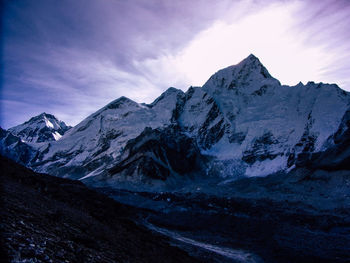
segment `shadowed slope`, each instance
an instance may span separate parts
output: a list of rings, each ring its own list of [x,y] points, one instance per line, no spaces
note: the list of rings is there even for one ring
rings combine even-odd
[[[37,260],[36,262],[82,262],[196,262],[184,252],[167,244],[166,240],[135,224],[131,219],[136,216],[136,211],[129,207],[122,205],[103,195],[89,189],[79,182],[36,173],[7,159],[0,157],[1,171],[2,202],[1,207],[2,215],[1,220],[2,244],[12,261]]]

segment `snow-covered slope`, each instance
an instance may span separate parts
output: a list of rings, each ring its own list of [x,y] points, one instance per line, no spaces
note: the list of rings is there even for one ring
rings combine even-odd
[[[202,88],[196,88],[187,92],[192,94],[184,106],[184,110],[179,120],[184,129],[190,131],[193,135],[198,137],[198,141],[207,154],[213,155],[222,160],[242,160],[239,166],[247,168],[242,170],[246,176],[260,176],[293,166],[295,157],[302,152],[323,151],[327,145],[327,138],[333,134],[337,129],[345,112],[349,108],[350,98],[348,93],[342,90],[335,84],[317,84],[310,82],[305,85],[301,83],[293,87],[283,86],[269,74],[266,69],[254,55],[250,56],[237,65],[220,70],[211,77]]]
[[[68,126],[62,121],[60,121],[53,115],[45,113],[40,114],[40,115],[33,117],[28,121],[24,123],[14,127],[10,128],[9,131],[13,134],[20,137],[24,142],[35,143],[39,143],[51,141],[56,141],[60,139],[66,131],[72,128]]]
[[[345,112],[350,108],[350,95],[336,85],[310,82],[305,85],[301,83],[293,87],[285,86],[271,76],[267,70],[253,54],[240,63],[218,71],[201,87],[191,87],[186,93],[171,87],[151,104],[140,104],[124,97],[117,99],[90,116],[64,134],[60,140],[42,145],[32,167],[41,172],[47,172],[55,175],[94,181],[121,178],[129,174],[134,177],[150,176],[150,172],[156,166],[157,174],[155,180],[166,180],[173,175],[179,174],[168,159],[174,153],[179,164],[183,163],[179,158],[181,152],[191,153],[195,152],[205,164],[205,169],[196,169],[206,173],[207,177],[232,178],[239,176],[263,176],[277,171],[290,169],[296,162],[298,155],[323,151],[332,146],[334,142],[331,138],[338,129]],[[134,149],[143,149],[148,161],[144,163],[141,155]],[[138,137],[141,144],[134,147],[131,141]],[[159,138],[157,142],[152,144],[148,140],[153,136]],[[184,151],[181,144],[187,141],[192,141]],[[179,136],[184,139],[174,140],[168,136]],[[147,127],[154,130],[151,132],[144,132]],[[134,172],[130,173],[131,164]],[[116,183],[121,180],[111,180]]]
[[[137,103],[125,97],[122,97],[112,102],[87,118],[70,130],[62,137],[60,141],[51,143],[41,149],[42,153],[38,159],[37,170],[49,172],[53,174],[61,176],[66,175],[73,178],[80,178],[100,173],[113,166],[115,161],[128,141],[138,136],[146,127],[155,128],[170,125],[177,100],[183,96],[183,92],[174,88],[170,88],[157,99],[153,103],[148,105]]]

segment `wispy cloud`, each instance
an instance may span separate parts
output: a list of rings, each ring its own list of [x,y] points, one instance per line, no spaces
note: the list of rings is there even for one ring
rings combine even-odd
[[[70,1],[64,0],[59,2],[51,0],[39,1],[6,1],[3,18],[4,26],[3,36],[4,62],[5,66],[1,102],[2,110],[1,125],[7,127],[23,121],[33,115],[45,110],[53,113],[73,124],[118,96],[127,95],[137,100],[149,102],[167,87],[178,82],[151,76],[169,76],[163,66],[157,70],[144,68],[147,65],[160,66],[159,62],[154,63],[160,55],[176,53],[201,30],[207,26],[224,8],[225,3],[220,3],[214,8],[207,8],[202,1],[178,1],[174,4],[170,1],[86,1],[80,0]],[[27,107],[13,107],[14,102],[20,102]]]
[[[330,82],[338,83],[342,88],[350,91],[350,1],[346,0],[328,0],[320,1],[312,0],[303,2],[297,12],[298,18],[296,21],[295,29],[303,40],[303,43],[308,47],[321,47],[332,58],[329,64],[320,70],[321,75]]]
[[[170,85],[186,90],[189,85],[201,85],[209,75],[221,67],[238,62],[246,55],[253,52],[263,56],[262,61],[271,66],[271,72],[276,71],[283,79],[283,72],[278,73],[283,64],[297,63],[299,58],[301,65],[320,64],[315,69],[315,76],[327,81],[340,83],[344,89],[350,89],[349,44],[350,20],[349,1],[277,1],[234,1],[224,0],[216,1],[194,0],[168,1],[150,0],[124,1],[62,0],[58,2],[53,0],[41,0],[31,1],[20,0],[5,2],[3,18],[3,70],[1,96],[1,126],[9,127],[22,122],[30,117],[43,111],[51,112],[70,124],[76,123],[117,97],[124,95],[140,102],[150,102]],[[250,18],[265,19],[262,15],[270,10],[278,10],[282,15],[270,13],[269,17],[280,17],[280,21],[271,21],[265,24],[271,28],[266,28],[257,20],[253,24]],[[286,48],[278,52],[270,38],[278,36],[283,39]],[[286,54],[287,46],[291,48],[291,43],[298,47],[293,50],[301,54]],[[293,71],[295,78],[302,75],[302,66]],[[253,48],[257,40],[260,48]],[[269,34],[255,35],[257,31]],[[318,61],[321,53],[323,62]],[[276,56],[270,57],[274,50]],[[282,16],[288,14],[287,20]]]

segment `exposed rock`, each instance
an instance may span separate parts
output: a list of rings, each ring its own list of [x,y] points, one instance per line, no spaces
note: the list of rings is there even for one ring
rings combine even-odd
[[[149,178],[164,180],[168,178],[171,174],[176,175],[183,175],[195,172],[200,172],[205,159],[201,154],[195,140],[185,135],[178,126],[174,125],[161,129],[155,129],[147,128],[137,137],[128,142],[122,154],[119,162],[109,172],[115,176],[123,175],[128,176],[140,177],[146,180]]]
[[[298,157],[297,163],[296,163],[298,167],[307,167],[313,169],[321,169],[333,171],[334,170],[350,170],[350,109],[345,113],[340,125],[338,129],[330,139],[334,144],[328,148],[324,151],[320,152],[305,154],[299,154]]]
[[[249,164],[253,164],[257,161],[263,161],[267,159],[271,160],[280,154],[278,154],[271,152],[270,153],[270,148],[269,146],[273,144],[277,144],[278,142],[274,137],[272,133],[268,132],[262,136],[254,141],[253,146],[249,151],[245,151],[243,154],[242,160]]]

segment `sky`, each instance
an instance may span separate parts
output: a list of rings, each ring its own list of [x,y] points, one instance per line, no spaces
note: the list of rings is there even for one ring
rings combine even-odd
[[[236,0],[190,0],[130,0],[3,0],[1,14],[0,117],[0,126],[7,129],[43,112],[51,113],[68,124],[74,126],[86,117],[120,96],[125,96],[138,102],[150,103],[169,87],[175,87],[186,91],[189,86],[202,86],[211,75],[220,69],[238,63],[250,54],[257,56],[273,76],[286,85],[295,85],[301,80],[305,85],[308,81],[336,83],[344,90],[350,91],[350,0],[301,1],[291,0]]]

